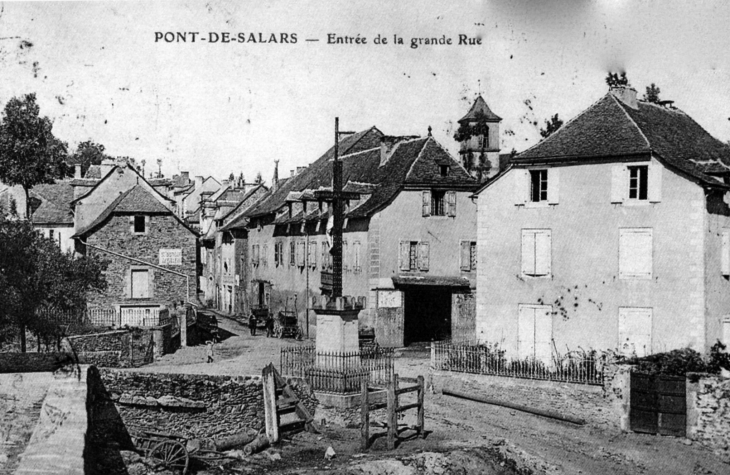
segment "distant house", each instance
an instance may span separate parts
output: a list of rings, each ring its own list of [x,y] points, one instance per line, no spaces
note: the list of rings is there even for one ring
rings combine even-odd
[[[107,290],[89,295],[88,302],[89,307],[114,308],[121,312],[123,322],[127,315],[132,321],[141,315],[156,315],[162,307],[196,298],[196,272],[197,234],[191,229],[173,212],[174,203],[149,184],[132,166],[122,163],[108,166],[92,186],[78,185],[83,188],[72,202],[75,210],[75,238],[77,252],[84,254],[95,254],[111,262],[106,270]]]
[[[74,248],[74,242],[72,238],[74,231],[74,218],[71,207],[71,202],[73,198],[73,188],[69,180],[59,180],[52,184],[37,185],[30,190],[33,227],[46,237],[55,241],[64,252],[72,252]]]
[[[719,339],[730,340],[730,148],[711,136],[689,116],[669,103],[655,104],[636,101],[636,91],[628,87],[615,88],[539,144],[514,157],[508,169],[478,190],[478,221],[477,336],[480,341],[499,342],[510,354],[550,361],[556,355],[579,349],[614,349],[640,355],[686,347],[704,352]]]
[[[473,298],[476,270],[476,206],[469,198],[479,184],[432,136],[387,137],[375,127],[357,133],[343,134],[339,141],[339,152],[343,165],[344,191],[351,194],[346,204],[343,237],[343,294],[358,299],[365,307],[359,314],[360,326],[375,329],[377,341],[383,346],[401,346],[408,343],[448,337],[474,325]],[[315,323],[312,300],[332,293],[332,258],[327,228],[332,215],[331,204],[317,192],[331,190],[334,147],[308,166],[299,168],[286,181],[275,178],[271,191],[243,215],[248,221],[248,300],[251,306],[266,306],[274,313],[284,309],[297,312],[302,328]]]

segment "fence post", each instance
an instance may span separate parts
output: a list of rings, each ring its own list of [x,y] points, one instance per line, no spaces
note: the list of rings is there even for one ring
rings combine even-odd
[[[394,373],[393,380],[389,386],[387,395],[388,427],[387,444],[388,450],[393,450],[395,447],[395,440],[397,436],[397,410],[398,402],[396,394],[396,391],[398,387],[398,375]]]
[[[264,368],[262,373],[263,379],[263,385],[265,416],[266,434],[270,444],[277,442],[279,438],[278,427],[278,421],[276,403],[276,389],[274,375],[274,369],[273,364],[269,364]]]
[[[435,343],[432,339],[431,343],[430,352],[430,369],[435,371],[436,367],[435,348]]]
[[[369,409],[368,378],[364,375],[362,375],[361,382],[361,421],[362,425],[361,430],[361,438],[362,436],[361,446],[363,451],[368,449],[369,439]]]
[[[417,378],[418,385],[419,387],[417,395],[418,401],[418,410],[417,417],[418,433],[419,437],[423,438],[425,437],[424,426],[424,378],[421,374]]]

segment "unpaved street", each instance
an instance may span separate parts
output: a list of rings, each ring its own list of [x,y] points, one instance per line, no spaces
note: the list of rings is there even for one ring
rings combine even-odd
[[[417,451],[450,451],[468,448],[490,448],[521,462],[521,466],[537,473],[592,474],[728,474],[730,468],[709,451],[685,439],[622,433],[613,426],[595,421],[579,426],[518,411],[428,392],[426,399],[426,428],[430,433],[425,441],[406,441],[389,456],[402,457]],[[219,326],[231,334],[215,348],[215,363],[205,364],[205,350],[203,346],[181,349],[140,371],[220,374],[258,374],[265,365],[273,361],[278,367],[279,349],[282,345],[305,344],[291,340],[268,339],[264,336],[250,337],[247,327],[229,319],[219,317]],[[317,469],[343,470],[343,462],[354,473],[368,473],[368,468],[357,468],[356,449],[359,431],[355,427],[335,432],[337,440],[328,442],[341,454],[339,464],[317,465]],[[429,353],[424,351],[404,351],[396,360],[396,372],[403,376],[428,375]],[[536,391],[504,386],[489,388],[489,396],[525,404],[535,403]],[[318,447],[327,440],[314,442],[317,454],[310,462],[322,457],[323,447]],[[477,391],[455,377],[453,387]],[[599,412],[607,407],[597,393],[595,406]],[[542,406],[549,409],[552,402],[543,395]],[[570,410],[570,404],[562,404],[559,409]],[[281,466],[284,472],[292,470]]]

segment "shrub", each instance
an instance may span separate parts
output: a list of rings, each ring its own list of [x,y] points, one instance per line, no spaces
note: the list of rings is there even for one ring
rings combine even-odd
[[[683,376],[690,372],[708,372],[708,366],[703,359],[701,354],[696,351],[689,348],[685,348],[662,353],[658,353],[638,358],[629,358],[626,363],[637,365],[636,371],[641,373]]]

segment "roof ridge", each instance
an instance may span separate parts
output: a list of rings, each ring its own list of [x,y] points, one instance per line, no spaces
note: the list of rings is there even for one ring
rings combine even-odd
[[[415,158],[411,164],[408,170],[403,179],[403,182],[407,181],[415,165],[421,157],[421,156],[426,145],[431,137],[427,137],[424,141],[424,142]]]
[[[537,143],[530,147],[517,154],[516,156],[519,160],[519,155],[526,153],[539,145],[546,143],[551,140],[555,140],[555,137],[563,132],[574,122],[579,118],[584,115],[590,110],[603,100],[603,99],[611,93],[607,93],[583,110],[577,115],[568,121],[556,131],[547,137],[541,139]]]
[[[618,98],[616,98],[613,94],[609,93],[608,94],[620,108],[624,114],[639,132],[641,135],[650,151],[653,149],[651,143],[646,136],[641,128],[628,113],[620,102]],[[638,104],[637,109],[638,111]]]

